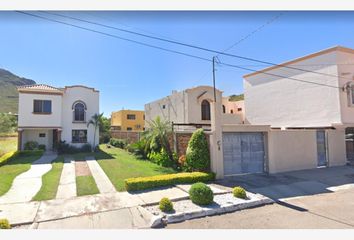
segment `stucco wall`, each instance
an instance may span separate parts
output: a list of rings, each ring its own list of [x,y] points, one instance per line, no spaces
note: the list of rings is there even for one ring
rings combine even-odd
[[[27,129],[23,131],[22,136],[22,144],[21,149],[24,149],[24,146],[26,142],[31,141],[35,141],[39,143],[37,144],[42,144],[46,145],[46,149],[48,150],[52,150],[53,146],[53,130],[49,129]],[[45,137],[39,137],[40,132],[41,133],[45,133]]]
[[[346,150],[345,133],[345,129],[338,129],[334,130],[327,130],[328,144],[328,156],[329,166],[340,166],[345,165],[347,161],[346,156]]]
[[[119,110],[121,111],[113,112],[111,115],[111,126],[117,126],[121,127],[120,131],[125,131],[129,130],[126,128],[131,128],[133,132],[134,131],[143,131],[145,122],[144,119],[144,111],[132,110]],[[135,119],[128,119],[127,116],[129,114],[135,115]]]
[[[60,95],[31,94],[29,93],[19,93],[19,105],[18,126],[21,127],[61,127],[62,107],[62,96]],[[50,100],[52,105],[52,114],[33,114],[33,104],[34,100]]]
[[[291,130],[281,131],[273,130],[268,133],[268,161],[269,173],[273,173],[306,169],[317,168],[317,153],[316,130]]]
[[[79,87],[74,87],[66,88],[63,96],[62,123],[62,131],[61,138],[67,142],[74,145],[78,147],[83,144],[77,143],[72,143],[72,130],[87,130],[87,142],[93,145],[94,141],[94,128],[91,124],[87,129],[87,121],[89,121],[94,114],[99,113],[99,92],[93,90],[88,88],[77,86]],[[73,111],[72,106],[74,102],[79,100],[82,101],[86,104],[87,108],[86,113],[86,123],[73,123]],[[99,132],[97,128],[96,136],[96,140],[95,144],[97,145],[99,140]]]
[[[245,114],[246,122],[253,124],[269,124],[274,127],[317,127],[328,126],[341,122],[339,95],[338,82],[338,78],[332,76],[328,76],[296,70],[283,68],[279,67],[269,71],[269,73],[311,82],[333,86],[331,87],[302,82],[280,77],[267,75],[262,73],[247,77],[246,76],[244,81],[245,95]],[[319,56],[301,61],[289,66],[298,67],[300,64],[302,69],[328,74],[338,75],[337,62],[337,52],[333,51]]]

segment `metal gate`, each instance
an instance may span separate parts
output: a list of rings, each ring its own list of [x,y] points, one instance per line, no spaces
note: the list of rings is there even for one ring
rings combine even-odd
[[[257,132],[234,133],[225,132],[223,135],[223,147],[224,169],[224,175],[230,175],[250,173],[260,173],[264,171],[264,142],[263,133]]]
[[[327,158],[326,141],[326,135],[324,130],[317,130],[316,134],[317,142],[317,151],[318,167],[322,167],[327,166]]]

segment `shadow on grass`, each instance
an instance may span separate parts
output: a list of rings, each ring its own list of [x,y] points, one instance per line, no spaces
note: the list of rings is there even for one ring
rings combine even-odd
[[[30,164],[37,160],[41,157],[43,153],[35,151],[36,152],[31,153],[27,152],[22,153],[22,152],[19,153],[14,156],[10,157],[10,159],[0,166],[1,167],[12,165],[26,164]]]

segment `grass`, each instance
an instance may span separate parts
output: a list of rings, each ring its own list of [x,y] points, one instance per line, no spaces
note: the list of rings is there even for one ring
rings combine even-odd
[[[7,137],[9,138],[0,138],[0,156],[1,156],[8,152],[17,150],[17,138],[11,137]]]
[[[77,196],[91,195],[99,193],[96,183],[93,177],[94,176],[77,176],[76,179],[77,192]]]
[[[41,188],[38,193],[34,196],[32,200],[35,201],[40,201],[54,199],[56,196],[63,167],[64,157],[62,156],[57,157],[52,163],[52,169],[48,172],[42,176],[42,184]]]
[[[145,160],[139,160],[133,155],[122,149],[118,148],[107,148],[106,145],[100,145],[101,152],[94,154],[99,163],[101,167],[104,171],[115,187],[117,191],[126,191],[124,181],[124,179],[135,177],[142,177],[158,175],[173,173],[177,172],[171,168],[166,168]]]
[[[28,155],[24,156],[20,154],[20,155],[13,157],[4,165],[0,167],[0,196],[4,195],[10,188],[12,184],[15,177],[24,172],[30,169],[31,163],[41,157],[41,153],[33,153]]]

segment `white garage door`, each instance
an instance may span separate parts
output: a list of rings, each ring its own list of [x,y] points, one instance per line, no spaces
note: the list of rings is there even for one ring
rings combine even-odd
[[[224,132],[223,135],[223,144],[224,166],[224,175],[229,175],[251,173],[259,173],[264,171],[264,142],[263,133],[255,132],[236,133],[232,133]]]

